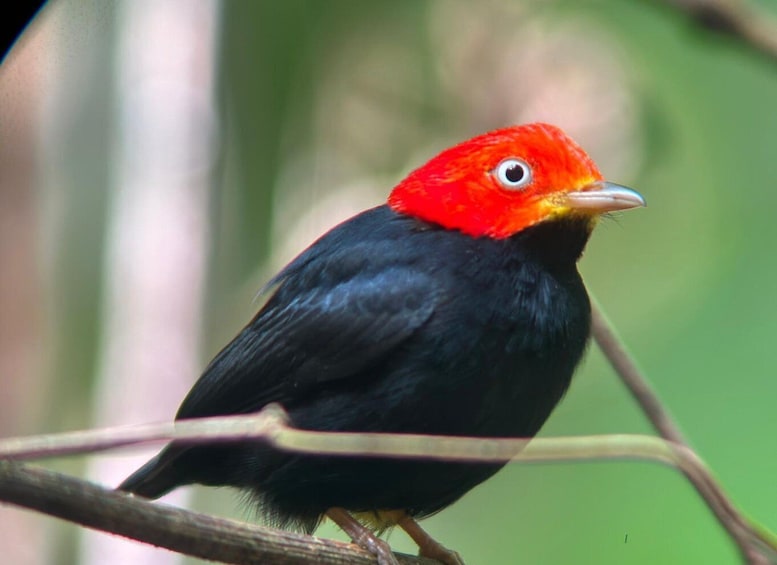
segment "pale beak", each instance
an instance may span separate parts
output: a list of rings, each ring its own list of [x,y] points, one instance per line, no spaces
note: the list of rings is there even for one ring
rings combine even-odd
[[[646,201],[640,194],[629,188],[613,183],[602,181],[598,181],[584,187],[582,190],[561,194],[561,204],[575,210],[588,211],[595,213],[602,213],[646,206]]]

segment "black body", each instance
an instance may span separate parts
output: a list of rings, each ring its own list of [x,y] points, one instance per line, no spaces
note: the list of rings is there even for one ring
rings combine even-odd
[[[272,282],[278,288],[248,326],[212,361],[179,408],[178,419],[258,411],[269,402],[281,402],[298,428],[321,430],[397,432],[477,436],[528,437],[536,434],[566,390],[589,336],[590,304],[576,265],[591,231],[590,219],[573,217],[541,223],[507,239],[475,238],[398,214],[383,205],[356,216],[327,233],[292,262]],[[338,506],[354,511],[402,509],[419,518],[440,510],[495,473],[502,465],[298,455],[276,451],[257,443],[211,447],[169,446],[118,488],[153,498],[183,484],[226,485],[250,490],[264,515],[275,524],[311,531],[328,508]]]

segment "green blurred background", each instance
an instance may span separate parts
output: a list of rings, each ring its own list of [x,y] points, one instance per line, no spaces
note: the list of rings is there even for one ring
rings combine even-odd
[[[205,6],[212,21],[210,51],[198,55],[212,70],[194,75],[191,97],[206,92],[203,124],[184,135],[196,145],[186,164],[201,189],[188,200],[196,213],[177,205],[128,229],[130,242],[189,214],[201,219],[179,263],[148,260],[146,268],[172,282],[173,299],[191,300],[193,360],[179,364],[161,354],[157,384],[141,392],[158,410],[136,404],[125,424],[170,418],[200,368],[254,314],[254,294],[273,272],[330,226],[358,210],[379,203],[403,175],[449,144],[497,126],[539,120],[556,122],[588,149],[608,179],[639,189],[650,207],[601,223],[580,266],[589,289],[598,298],[687,435],[738,505],[772,530],[777,529],[777,381],[771,357],[777,335],[777,221],[777,67],[722,36],[699,30],[669,8],[634,0],[566,1],[316,1],[168,1],[169,18]],[[122,352],[106,353],[108,325],[115,324],[123,280],[134,280],[115,266],[123,261],[115,223],[125,197],[127,129],[134,117],[122,113],[136,77],[116,77],[136,51],[150,49],[141,32],[126,30],[130,1],[107,3],[91,0],[51,1],[0,69],[0,306],[0,435],[62,431],[105,424],[105,406],[123,405],[125,392],[101,379]],[[424,525],[471,563],[737,563],[737,552],[697,495],[677,472],[644,462],[510,466]],[[641,413],[593,346],[567,397],[543,429],[543,435],[651,432]],[[77,538],[77,528],[13,509],[0,508],[0,544],[13,563],[87,564],[93,537]],[[196,508],[241,517],[250,516],[228,492],[193,488]],[[86,476],[84,458],[52,462],[54,468]],[[169,371],[191,366],[178,386],[168,386],[163,375]],[[396,550],[414,552],[413,545],[398,531],[389,537]],[[155,160],[177,159],[162,137]],[[136,463],[109,455],[127,475]],[[201,264],[196,285],[186,278],[192,264]],[[155,65],[171,54],[162,47],[152,53]],[[777,16],[777,4],[763,0],[758,7]],[[115,478],[97,474],[95,480],[114,485]],[[320,535],[344,537],[325,525]],[[170,32],[171,44],[186,41]]]

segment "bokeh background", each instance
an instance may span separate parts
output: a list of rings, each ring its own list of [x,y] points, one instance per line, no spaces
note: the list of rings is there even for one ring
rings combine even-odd
[[[292,1],[208,0],[56,0],[48,3],[0,67],[0,436],[168,420],[205,363],[254,314],[256,292],[271,275],[323,231],[360,209],[381,203],[394,183],[440,149],[484,130],[539,119],[561,125],[588,150],[609,179],[638,188],[650,207],[601,223],[580,266],[589,288],[604,306],[693,444],[740,507],[771,529],[777,529],[777,380],[774,357],[777,328],[777,70],[772,61],[692,24],[673,10],[650,1],[494,0]],[[476,564],[646,563],[737,563],[734,547],[685,479],[670,469],[641,462],[511,466],[424,525],[439,539]],[[5,564],[182,563],[183,558],[9,507],[0,507],[0,546]],[[543,435],[650,432],[648,424],[593,346],[568,395],[543,430]],[[113,486],[150,454],[150,450],[45,463],[55,468]],[[246,519],[251,515],[229,491],[192,488],[173,495],[170,502]],[[398,531],[389,538],[395,549],[414,552],[413,545]],[[777,16],[776,3],[763,0],[755,6]],[[318,534],[344,538],[326,525]]]

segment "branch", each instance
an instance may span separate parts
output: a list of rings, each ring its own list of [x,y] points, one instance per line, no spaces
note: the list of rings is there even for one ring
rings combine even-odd
[[[288,535],[298,544],[310,543],[307,537],[271,531],[271,549],[244,546],[240,540],[223,539],[221,528],[232,528],[235,524],[159,506],[100,489],[82,481],[22,467],[5,459],[39,458],[97,451],[155,441],[175,441],[182,444],[263,441],[283,450],[322,455],[353,455],[461,461],[543,461],[607,459],[640,459],[664,463],[680,469],[688,479],[738,546],[743,557],[749,563],[764,564],[777,559],[777,541],[772,534],[747,521],[735,507],[704,464],[690,448],[604,317],[598,305],[594,303],[592,310],[592,330],[594,338],[663,438],[621,435],[534,439],[474,438],[410,434],[344,433],[321,432],[292,428],[281,406],[271,404],[257,414],[180,421],[175,423],[93,430],[33,437],[0,440],[0,471],[0,499],[87,525],[184,552],[194,551],[191,539],[208,539],[198,556],[230,562],[243,562],[243,552],[232,558],[234,549],[270,555]],[[121,510],[98,515],[95,500],[107,495],[126,504],[137,504],[134,514]],[[36,476],[52,479],[42,488],[34,488]],[[177,530],[183,538],[157,533],[171,527]],[[29,473],[32,484],[21,481]],[[192,529],[190,534],[181,524],[189,524]],[[248,528],[253,540],[256,535],[254,528]]]
[[[35,510],[95,529],[120,535],[191,556],[225,563],[240,564],[265,562],[281,565],[319,564],[332,565],[361,565],[374,564],[374,557],[354,544],[341,542],[250,525],[237,521],[214,517],[156,503],[99,487],[85,481],[43,469],[26,466],[14,461],[0,460],[0,500]],[[432,560],[397,554],[400,563],[413,564],[434,564]]]
[[[738,41],[745,46],[777,64],[777,20],[760,10],[740,0],[662,0],[665,5],[681,13],[704,28],[727,35]]]
[[[687,455],[696,457],[669,414],[656,395],[606,318],[596,300],[592,300],[592,332],[594,339],[658,433],[677,449],[687,451]],[[773,559],[777,559],[777,545],[772,535],[746,520],[721,489],[717,488],[711,474],[694,472],[687,467],[681,467],[682,471],[702,497],[721,525],[737,545],[744,560],[752,564],[767,564],[771,561],[765,556],[770,553]]]
[[[289,426],[284,410],[279,405],[270,405],[257,414],[180,421],[176,423],[82,431],[0,441],[0,499],[87,525],[178,551],[198,551],[197,556],[231,562],[244,562],[242,556],[256,551],[263,556],[279,551],[276,546],[293,545],[287,553],[296,555],[293,549],[313,538],[242,526],[236,539],[223,539],[223,529],[233,528],[236,524],[153,504],[104,490],[79,480],[21,466],[5,459],[20,459],[90,452],[156,441],[173,441],[186,444],[264,440],[280,449],[311,454],[379,456],[464,461],[563,461],[599,459],[637,459],[659,462],[681,469],[710,507],[724,516],[725,524],[739,515],[702,461],[686,445],[674,445],[658,437],[629,435],[587,436],[527,439],[477,438],[407,434],[339,433],[302,430]],[[627,355],[612,349],[619,344],[612,334],[603,347],[616,354],[616,367],[630,375]],[[602,319],[595,309],[594,329],[596,335],[602,338]],[[244,545],[242,531],[248,532],[259,544]],[[777,547],[766,532],[761,537],[764,546]],[[744,538],[750,527],[743,521],[736,530]],[[177,538],[166,533],[172,527],[185,538]],[[204,545],[194,544],[191,539],[205,540]],[[256,531],[267,533],[270,537],[257,537]],[[40,476],[49,479],[43,485]]]
[[[583,461],[595,459],[641,460],[661,463],[693,473],[708,476],[710,484],[714,484],[710,471],[689,448],[679,449],[663,439],[654,436],[622,434],[541,438],[499,438],[406,434],[345,432],[327,432],[298,429],[288,425],[285,411],[278,404],[270,404],[256,414],[184,420],[171,423],[97,429],[0,440],[0,460],[20,460],[89,453],[160,441],[172,441],[185,445],[263,441],[281,450],[318,455],[381,457],[451,461],[484,462],[528,462]]]

